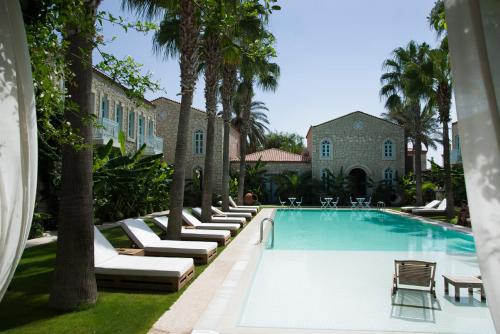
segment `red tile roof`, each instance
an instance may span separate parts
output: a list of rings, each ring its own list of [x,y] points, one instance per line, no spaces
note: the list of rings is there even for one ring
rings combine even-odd
[[[289,152],[285,151],[275,148],[265,150],[249,154],[246,157],[246,162],[257,162],[259,159],[263,162],[279,162],[286,163],[290,162],[294,163],[301,162],[310,162],[311,160],[309,156],[302,155]],[[233,161],[239,161],[239,156],[230,160]]]

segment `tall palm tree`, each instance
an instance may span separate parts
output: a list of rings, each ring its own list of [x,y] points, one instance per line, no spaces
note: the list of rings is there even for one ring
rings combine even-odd
[[[432,63],[429,58],[429,46],[425,43],[419,44],[411,40],[405,48],[399,47],[394,50],[391,58],[383,62],[384,72],[380,79],[383,86],[380,91],[380,96],[386,99],[385,107],[389,110],[388,116],[403,125],[409,137],[412,141],[415,154],[415,161],[416,199],[417,205],[422,205],[422,179],[421,160],[422,144],[431,145],[434,141],[425,135],[432,135],[436,122],[433,112],[433,108],[428,107],[428,98],[431,85],[429,73],[432,73]]]
[[[92,59],[94,28],[97,7],[100,1],[96,0],[85,0],[83,4],[84,17],[77,23],[73,23],[67,27],[64,39],[68,44],[66,58],[74,77],[66,83],[70,101],[64,115],[66,119],[84,140],[85,146],[79,149],[67,144],[62,146],[62,165],[57,252],[53,284],[48,305],[55,309],[67,311],[95,304],[97,299],[97,290],[94,271],[94,236],[92,183],[92,128],[85,116],[92,113],[91,101]],[[76,106],[77,111],[71,106]]]
[[[256,147],[264,146],[266,138],[266,133],[269,132],[268,126],[270,123],[266,114],[269,110],[263,101],[251,101],[247,138],[243,144],[248,145],[247,148],[250,152],[254,152]],[[234,113],[231,122],[234,127],[240,131],[243,123],[242,114],[242,106],[237,95],[235,99],[234,108]]]
[[[451,71],[447,49],[440,48],[432,50],[430,54],[433,66],[433,75],[434,83],[431,100],[436,106],[438,111],[439,119],[442,125],[443,164],[444,170],[444,185],[447,202],[447,216],[450,220],[454,215],[454,200],[452,182],[450,156],[449,123],[451,119],[450,114],[452,91]]]
[[[170,209],[169,224],[166,235],[170,239],[180,239],[182,223],[182,213],[184,198],[185,176],[187,149],[187,141],[189,134],[189,125],[191,109],[198,73],[201,25],[199,20],[200,14],[200,9],[194,0],[172,0],[168,1],[156,0],[123,0],[124,6],[147,18],[163,16],[163,20],[160,29],[154,36],[155,50],[163,53],[167,58],[179,54],[180,74],[181,101],[176,144],[174,166],[174,174],[170,192]]]

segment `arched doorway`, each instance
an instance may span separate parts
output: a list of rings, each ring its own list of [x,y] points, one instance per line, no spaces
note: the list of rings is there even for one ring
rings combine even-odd
[[[349,176],[351,188],[351,195],[354,197],[365,197],[367,193],[367,175],[365,171],[363,169],[359,168],[354,168],[349,172]]]

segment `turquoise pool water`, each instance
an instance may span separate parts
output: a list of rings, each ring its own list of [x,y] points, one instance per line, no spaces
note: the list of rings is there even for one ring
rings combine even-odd
[[[376,210],[288,210],[278,209],[275,216],[275,238],[273,250],[330,250],[365,251],[369,250],[378,251],[419,251],[429,252],[434,251],[450,253],[474,253],[475,249],[473,237],[469,235],[440,226],[424,223],[417,220]]]

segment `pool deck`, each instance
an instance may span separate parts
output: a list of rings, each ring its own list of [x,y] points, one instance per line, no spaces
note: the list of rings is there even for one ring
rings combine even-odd
[[[483,333],[489,333],[492,325],[486,304],[477,301],[477,292],[470,298],[464,290],[461,303],[454,303],[453,291],[448,299],[443,294],[441,274],[466,269],[472,273],[477,270],[474,259],[455,258],[449,261],[437,254],[427,254],[430,260],[437,260],[441,263],[436,279],[438,286],[438,300],[434,302],[421,293],[398,294],[391,302],[390,289],[394,258],[398,256],[407,257],[405,253],[385,252],[358,252],[357,257],[347,251],[339,257],[339,252],[316,252],[312,255],[302,254],[302,263],[308,263],[307,267],[297,271],[297,255],[293,252],[263,252],[263,245],[258,243],[260,223],[262,219],[273,216],[275,208],[264,208],[197,279],[189,287],[171,308],[154,324],[149,333],[155,334],[166,333],[220,334],[225,333],[245,334],[270,333],[330,333],[334,334],[345,333],[425,333],[442,332],[459,333],[463,332],[455,323],[457,319],[473,319],[465,328],[474,328]],[[339,276],[337,268],[362,266],[369,262],[375,275],[368,280],[363,276],[356,277],[354,272]],[[385,211],[470,234],[471,229],[426,218],[417,217],[393,210],[387,209]],[[299,274],[290,276],[290,272],[300,273],[302,270],[315,277],[326,275],[331,282],[324,280],[318,285],[314,279],[305,285],[308,277]],[[256,291],[252,291],[252,301],[248,296],[255,280],[271,283]],[[329,302],[317,308],[307,302],[314,296]],[[301,324],[300,320],[305,315],[312,321],[313,329]],[[416,307],[401,307],[400,303],[408,301],[423,304]],[[363,287],[357,291],[350,291],[349,284]],[[277,295],[286,296],[281,300],[272,297]],[[360,301],[359,295],[364,295],[366,300]],[[320,286],[329,286],[328,292]],[[272,313],[274,317],[263,316]],[[266,236],[270,227],[266,226]],[[380,321],[372,326],[372,321]],[[385,305],[379,305],[382,299]]]

